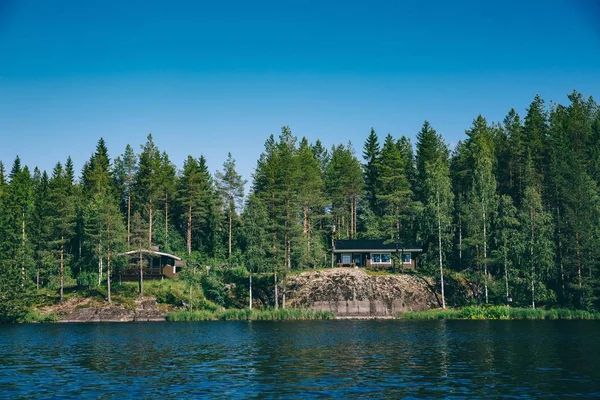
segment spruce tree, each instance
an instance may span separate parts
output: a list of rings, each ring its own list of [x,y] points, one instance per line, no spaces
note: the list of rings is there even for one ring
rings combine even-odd
[[[63,168],[62,164],[59,161],[54,168],[49,184],[49,195],[50,201],[53,205],[53,210],[51,218],[53,229],[53,247],[58,260],[60,295],[61,302],[64,297],[64,286],[65,270],[69,263],[70,250],[68,246],[69,241],[75,234],[75,209],[72,176],[68,170]]]
[[[362,165],[364,176],[364,181],[367,204],[370,210],[377,214],[377,198],[378,190],[377,186],[380,167],[380,163],[381,151],[377,135],[373,127],[363,146],[363,159],[366,161]]]

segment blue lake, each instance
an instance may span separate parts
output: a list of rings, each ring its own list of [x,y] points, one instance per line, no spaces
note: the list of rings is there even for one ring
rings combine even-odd
[[[269,398],[388,398],[411,397],[425,398],[506,397],[600,397],[600,321],[452,321],[338,320],[334,321],[273,322],[232,322],[0,325],[0,397],[5,398]]]

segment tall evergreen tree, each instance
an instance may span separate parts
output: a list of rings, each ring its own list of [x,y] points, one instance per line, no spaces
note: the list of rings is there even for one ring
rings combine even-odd
[[[216,173],[217,185],[219,192],[223,200],[224,207],[224,211],[228,221],[228,258],[232,257],[232,245],[233,227],[234,221],[237,217],[237,211],[242,205],[244,194],[244,186],[247,182],[237,172],[235,168],[235,161],[229,152],[228,157],[224,163],[222,172],[219,171]]]
[[[75,219],[75,208],[73,196],[73,181],[71,176],[69,170],[63,168],[62,163],[57,163],[53,170],[52,176],[49,182],[49,194],[50,200],[53,205],[53,211],[51,218],[53,229],[53,246],[58,258],[60,294],[61,302],[64,297],[64,288],[65,268],[68,262],[70,254],[67,244],[74,235]]]
[[[138,200],[136,200],[136,207],[139,211],[143,211],[146,216],[148,231],[147,241],[149,248],[153,244],[153,224],[155,208],[159,197],[160,174],[159,176],[161,157],[159,149],[154,143],[152,135],[149,134],[146,142],[142,147],[142,151],[139,156],[138,165],[138,169],[135,181],[135,193]]]
[[[413,240],[411,229],[412,220],[416,212],[416,206],[413,200],[413,195],[406,172],[407,161],[394,141],[391,135],[387,134],[381,153],[381,166],[379,178],[379,184],[380,192],[378,200],[379,206],[382,212],[382,218],[383,224],[381,232],[388,241],[396,244],[396,253],[399,253],[407,244]]]
[[[362,164],[364,175],[364,181],[366,194],[366,198],[369,209],[375,213],[377,213],[377,196],[378,192],[377,188],[380,163],[381,151],[377,135],[373,127],[370,132],[370,133],[363,147],[363,158],[366,162]]]
[[[259,197],[251,193],[244,209],[243,219],[244,223],[243,228],[244,244],[245,265],[249,272],[249,308],[253,309],[253,274],[266,271],[270,261],[268,254],[269,242],[269,234],[267,228],[269,226],[268,219],[268,213],[263,200]]]
[[[116,158],[114,164],[114,172],[116,181],[116,185],[119,191],[122,200],[125,205],[127,225],[127,247],[129,248],[130,244],[131,230],[131,206],[132,194],[135,181],[135,177],[137,172],[137,158],[132,147],[128,143],[123,154],[123,155]]]
[[[167,153],[163,152],[160,157],[159,168],[157,172],[158,188],[160,202],[162,203],[164,224],[164,232],[162,233],[163,239],[160,244],[169,252],[171,249],[171,243],[169,237],[169,232],[170,210],[169,205],[176,193],[177,184],[176,167],[170,160]]]
[[[498,205],[498,215],[494,222],[494,239],[495,249],[492,253],[495,264],[499,266],[502,272],[504,283],[506,305],[510,305],[512,296],[511,279],[514,281],[514,276],[516,269],[519,265],[520,256],[524,250],[524,243],[522,239],[520,224],[517,209],[514,204],[512,198],[508,195],[503,195],[499,198]]]
[[[307,139],[303,138],[300,143],[295,162],[295,180],[297,184],[298,199],[298,203],[301,208],[302,222],[302,238],[299,242],[298,251],[299,255],[299,259],[298,263],[302,266],[315,267],[320,260],[322,261],[324,256],[324,250],[322,246],[322,221],[324,217],[325,200],[324,195],[324,190],[321,167],[318,159],[312,151]]]
[[[179,194],[181,220],[184,221],[187,252],[190,256],[192,252],[192,244],[193,234],[200,225],[206,226],[206,223],[202,224],[206,219],[210,210],[208,203],[210,199],[210,178],[206,169],[206,164],[202,156],[199,161],[189,155],[187,159],[184,163],[182,172],[179,181]]]

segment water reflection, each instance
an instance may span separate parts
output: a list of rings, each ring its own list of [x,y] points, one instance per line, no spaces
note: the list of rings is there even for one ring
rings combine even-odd
[[[51,398],[197,397],[206,395],[225,398],[306,397],[432,397],[565,396],[582,395],[587,397],[600,395],[600,344],[596,339],[600,333],[600,322],[590,321],[346,321],[164,323],[0,326],[0,397]]]

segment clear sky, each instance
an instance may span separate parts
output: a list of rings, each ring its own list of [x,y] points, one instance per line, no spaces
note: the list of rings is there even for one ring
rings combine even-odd
[[[479,112],[490,121],[500,121],[512,106],[522,115],[537,92],[547,101],[566,103],[566,95],[576,88],[585,95],[600,97],[600,3],[594,0],[550,1],[282,1],[225,1],[0,0],[0,158],[9,170],[17,153],[25,164],[48,170],[71,154],[78,172],[93,152],[98,138],[104,137],[112,158],[121,153],[128,142],[137,150],[151,131],[160,150],[166,150],[179,168],[187,156],[205,154],[212,172],[220,168],[229,150],[237,161],[239,171],[248,181],[269,133],[279,134],[282,125],[289,125],[296,137],[320,138],[326,146],[352,141],[358,155],[372,125],[383,140],[384,134],[415,136],[425,118],[454,146]]]

